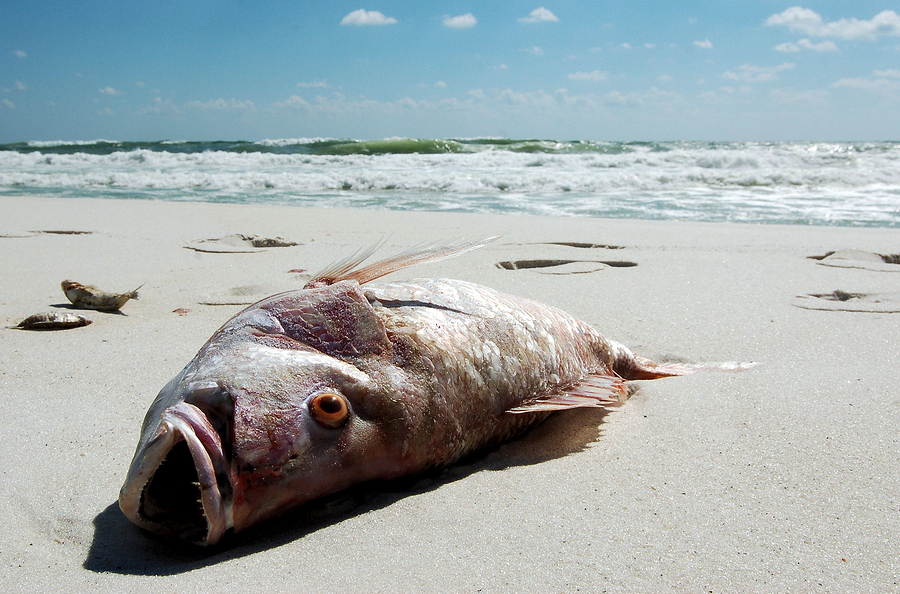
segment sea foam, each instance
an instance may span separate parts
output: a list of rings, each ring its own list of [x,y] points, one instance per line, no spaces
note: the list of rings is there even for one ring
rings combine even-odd
[[[0,193],[284,204],[606,217],[877,226],[900,226],[900,143],[726,143],[680,142],[627,143],[497,139],[389,139],[370,141],[317,138],[260,141],[189,141],[133,142],[109,141],[17,143],[0,146]]]

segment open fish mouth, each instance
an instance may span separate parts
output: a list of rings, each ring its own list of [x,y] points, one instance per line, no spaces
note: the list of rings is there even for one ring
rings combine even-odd
[[[130,477],[120,495],[120,506],[125,515],[141,527],[157,533],[176,536],[199,545],[215,545],[233,525],[232,490],[221,437],[201,410],[192,404],[181,402],[163,411],[159,430],[147,445],[140,467],[132,470],[135,475]]]

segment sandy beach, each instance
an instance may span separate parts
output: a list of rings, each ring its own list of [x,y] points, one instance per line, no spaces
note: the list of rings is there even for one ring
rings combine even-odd
[[[900,266],[880,257],[900,253],[900,229],[812,227],[561,218],[140,201],[2,197],[0,201],[0,320],[8,327],[39,311],[68,311],[59,283],[67,278],[119,293],[144,285],[119,314],[87,312],[91,326],[47,333],[0,328],[0,590],[7,591],[193,592],[316,591],[353,592],[657,592],[900,591],[900,395]],[[227,547],[210,551],[155,538],[129,524],[115,502],[137,442],[141,420],[157,392],[188,362],[214,331],[247,304],[276,292],[301,287],[313,272],[385,237],[382,256],[434,239],[478,238],[501,233],[501,239],[474,253],[396,273],[394,279],[441,276],[464,279],[554,305],[598,327],[603,334],[661,361],[756,361],[760,366],[739,374],[703,374],[635,384],[632,400],[614,411],[561,412],[524,437],[439,473],[359,491],[237,535]]]

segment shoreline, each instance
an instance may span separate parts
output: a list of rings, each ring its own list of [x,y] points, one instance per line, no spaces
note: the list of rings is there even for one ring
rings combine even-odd
[[[900,266],[870,256],[900,253],[900,229],[603,219],[97,199],[6,197],[0,197],[1,316],[6,327],[40,311],[67,311],[59,283],[66,278],[118,293],[145,284],[120,315],[86,311],[91,326],[56,332],[1,331],[0,336],[0,411],[5,419],[0,442],[0,506],[7,521],[0,543],[0,583],[5,591],[94,589],[100,591],[253,591],[263,578],[273,591],[314,587],[345,591],[596,590],[889,591],[900,578],[896,495],[900,488],[897,385],[900,380]],[[142,417],[155,395],[227,318],[258,298],[297,287],[331,262],[385,239],[375,259],[426,242],[498,235],[499,241],[467,255],[394,273],[389,279],[440,276],[459,278],[548,303],[597,326],[603,334],[652,359],[693,361],[759,361],[761,366],[739,374],[706,374],[641,383],[628,404],[606,415],[578,411],[555,415],[533,433],[476,459],[401,486],[385,487],[359,504],[320,516],[293,516],[238,536],[230,548],[202,553],[147,536],[124,520],[114,503],[135,447]],[[294,246],[256,248],[239,234],[270,246],[277,237]]]

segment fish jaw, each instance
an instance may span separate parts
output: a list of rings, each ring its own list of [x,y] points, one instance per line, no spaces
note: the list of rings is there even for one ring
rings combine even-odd
[[[177,536],[199,545],[215,545],[233,525],[231,482],[220,436],[200,409],[186,402],[178,402],[163,411],[158,429],[138,456],[120,493],[119,504],[122,511],[135,524],[155,533]]]

